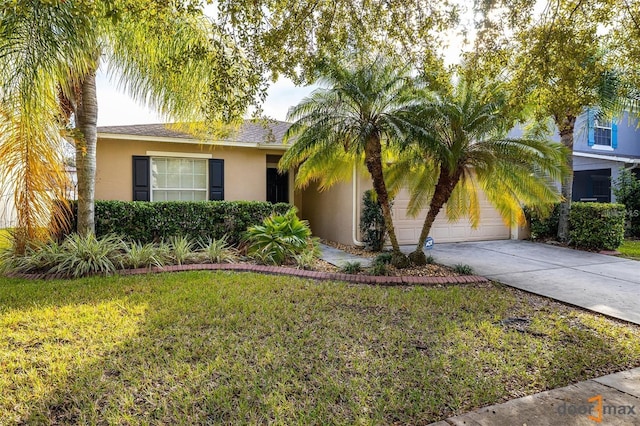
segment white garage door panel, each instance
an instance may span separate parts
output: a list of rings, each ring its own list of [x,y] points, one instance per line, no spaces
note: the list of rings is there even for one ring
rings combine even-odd
[[[481,196],[481,217],[480,225],[474,230],[466,217],[457,222],[449,222],[444,213],[444,208],[437,217],[431,229],[430,235],[436,242],[453,242],[510,239],[510,230],[504,223],[500,215],[489,203],[484,196]],[[394,200],[393,213],[397,236],[400,244],[415,244],[419,237],[426,214],[425,210],[414,218],[407,216],[408,195],[407,191],[401,191]]]

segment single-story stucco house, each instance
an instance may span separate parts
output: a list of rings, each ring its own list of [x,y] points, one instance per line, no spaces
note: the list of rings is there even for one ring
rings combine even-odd
[[[111,200],[247,200],[281,202],[289,202],[297,207],[302,217],[308,220],[315,236],[350,245],[359,242],[359,219],[363,192],[371,187],[369,178],[354,174],[354,180],[337,184],[327,191],[320,192],[317,185],[312,184],[303,190],[295,190],[293,184],[294,170],[279,176],[276,166],[287,146],[280,142],[290,123],[246,121],[238,130],[220,140],[203,142],[185,133],[157,124],[98,127],[96,199]],[[467,220],[449,222],[442,213],[434,224],[431,235],[436,242],[454,242],[517,238],[522,236],[522,229],[507,227],[498,213],[487,201],[483,200],[480,226],[473,230]],[[418,239],[425,213],[415,218],[406,215],[408,199],[406,192],[401,192],[394,201],[394,219],[400,244],[414,244]]]

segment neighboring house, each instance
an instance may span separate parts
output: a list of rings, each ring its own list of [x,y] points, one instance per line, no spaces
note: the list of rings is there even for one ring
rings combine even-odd
[[[98,127],[96,199],[127,200],[249,200],[279,202],[289,202],[297,207],[302,217],[309,220],[314,235],[345,244],[352,244],[359,239],[359,218],[363,192],[371,187],[370,178],[358,175],[351,181],[337,184],[323,193],[313,184],[303,190],[294,190],[293,171],[280,175],[275,167],[287,146],[280,143],[289,123],[274,122],[267,125],[248,120],[239,130],[222,140],[202,142],[185,133],[169,129],[162,124]],[[495,209],[484,200],[482,205],[481,226],[473,230],[466,219],[453,223],[440,215],[435,222],[431,235],[438,242],[451,242],[477,240],[507,239],[518,234],[518,230],[507,227]],[[407,217],[406,211],[408,200],[406,192],[401,192],[394,202],[394,219],[400,244],[416,244],[426,212],[416,218]]]
[[[640,161],[640,129],[638,129],[638,120],[626,113],[618,120],[599,122],[589,110],[578,119],[574,138],[574,150],[573,154],[574,170],[573,201],[587,201],[612,202],[616,200],[612,188],[621,168],[633,168],[638,174]]]
[[[638,120],[625,113],[620,119],[604,122],[598,121],[593,112],[589,110],[576,119],[574,134],[573,164],[574,178],[572,196],[572,201],[615,202],[613,187],[622,167],[634,169],[640,174],[640,132]],[[509,133],[509,137],[522,137],[523,132],[521,127],[516,127]],[[552,141],[561,142],[556,128]]]

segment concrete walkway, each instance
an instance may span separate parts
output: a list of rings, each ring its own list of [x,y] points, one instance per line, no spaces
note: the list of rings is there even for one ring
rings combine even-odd
[[[433,255],[437,262],[451,266],[459,263],[471,265],[475,273],[510,286],[541,295],[640,325],[640,262],[621,258],[526,241],[504,240],[500,241],[436,244],[429,254]],[[414,247],[405,247],[409,251]]]
[[[638,368],[582,382],[568,386],[509,401],[505,403],[484,408],[432,424],[431,426],[556,426],[562,425],[571,426],[594,425],[599,423],[603,425],[636,426],[640,424],[640,368]]]
[[[325,261],[335,266],[342,267],[347,262],[351,263],[358,262],[364,268],[371,266],[372,259],[360,256],[354,255],[328,245],[324,244],[319,244],[321,250],[321,254],[320,258]]]

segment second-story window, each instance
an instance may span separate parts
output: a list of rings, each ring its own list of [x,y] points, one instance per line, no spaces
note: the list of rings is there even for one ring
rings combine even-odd
[[[594,144],[600,146],[612,146],[612,126],[610,121],[594,120]]]

